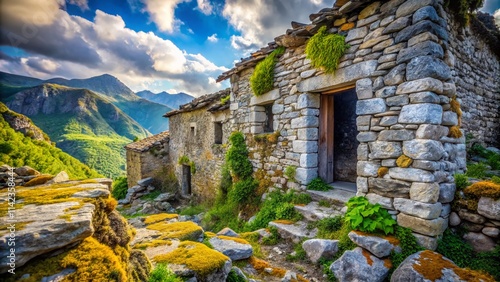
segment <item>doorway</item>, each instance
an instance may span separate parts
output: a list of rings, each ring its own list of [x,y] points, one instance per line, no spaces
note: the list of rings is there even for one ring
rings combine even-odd
[[[358,133],[356,123],[356,107],[357,97],[355,88],[344,89],[321,94],[319,137],[319,176],[328,183],[337,182],[356,182],[357,174],[356,170],[357,160],[357,148],[359,143],[356,138]]]
[[[188,165],[182,165],[182,178],[181,185],[182,194],[186,196],[191,195],[191,167]]]

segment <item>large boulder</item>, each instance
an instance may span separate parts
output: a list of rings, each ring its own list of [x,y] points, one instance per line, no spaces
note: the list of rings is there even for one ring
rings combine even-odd
[[[425,250],[411,255],[404,260],[394,272],[391,278],[391,282],[423,281],[494,281],[494,279],[481,273],[467,269],[460,268],[451,261],[440,254],[429,250]]]
[[[253,250],[251,245],[246,241],[242,239],[238,238],[225,236],[221,235],[221,236],[212,237],[209,241],[213,248],[218,251],[229,257],[233,261],[247,259],[253,254]]]
[[[32,168],[28,166],[22,166],[24,167],[15,168],[14,171],[17,175],[21,176],[25,176],[38,175],[41,173]]]
[[[61,171],[55,176],[51,180],[47,181],[47,184],[51,184],[64,182],[69,180],[69,176],[65,171]]]
[[[389,256],[393,250],[400,252],[399,242],[396,238],[387,236],[385,237],[376,236],[357,231],[351,231],[348,235],[351,240],[357,245],[367,250],[371,253],[379,258],[383,258]]]
[[[322,258],[326,259],[330,259],[337,253],[338,249],[338,240],[315,239],[311,239],[303,242],[302,247],[306,253],[307,256],[311,262],[316,263]]]
[[[367,251],[359,247],[358,247],[351,251],[346,251],[338,260],[331,264],[330,269],[334,274],[335,276],[340,282],[345,281],[361,281],[382,282],[387,276],[391,267],[389,259],[382,260],[374,256]]]

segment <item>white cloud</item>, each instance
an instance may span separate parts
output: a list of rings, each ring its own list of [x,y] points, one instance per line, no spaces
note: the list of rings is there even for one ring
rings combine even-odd
[[[69,0],[69,3],[75,5],[76,5],[81,8],[79,9],[85,10],[89,10],[88,1],[86,0]]]
[[[213,42],[214,42],[214,43],[218,41],[217,35],[216,33],[212,35],[207,38],[208,41]]]
[[[156,24],[159,30],[170,33],[176,31],[182,22],[175,18],[175,10],[178,4],[184,2],[184,0],[142,0],[146,7],[144,8],[150,16],[152,21]]]
[[[223,15],[233,27],[242,34],[231,37],[231,44],[233,48],[247,52],[255,50],[257,46],[261,47],[272,41],[275,37],[285,33],[286,29],[290,28],[290,21],[296,21],[310,23],[308,17],[310,13],[314,13],[325,7],[331,6],[331,1],[323,0],[277,0],[273,1],[259,0],[226,0],[222,13]]]
[[[199,9],[203,14],[208,15],[212,14],[213,10],[213,7],[209,0],[197,0],[198,9]]]
[[[500,28],[500,9],[497,9],[494,13],[493,15],[495,20],[495,24]]]
[[[53,14],[57,20],[43,22],[35,25],[22,15],[10,14],[10,22],[4,24],[4,8],[0,12],[2,27],[0,31],[0,44],[14,46],[9,40],[8,34],[18,33],[24,24],[31,24],[36,31],[35,35],[16,46],[24,50],[29,54],[21,58],[14,58],[0,52],[0,70],[23,75],[33,76],[45,79],[58,76],[68,78],[83,78],[108,73],[117,77],[134,90],[142,90],[145,85],[153,85],[157,81],[163,81],[162,86],[195,95],[199,95],[214,92],[221,89],[222,85],[212,83],[208,78],[215,77],[228,68],[218,66],[200,54],[190,54],[178,48],[172,41],[161,38],[151,32],[137,32],[126,27],[124,20],[118,15],[111,15],[97,9],[93,22],[77,16],[71,16],[57,6],[53,6],[47,13]],[[18,3],[36,3],[31,0],[17,0]],[[16,9],[6,9],[11,12]]]

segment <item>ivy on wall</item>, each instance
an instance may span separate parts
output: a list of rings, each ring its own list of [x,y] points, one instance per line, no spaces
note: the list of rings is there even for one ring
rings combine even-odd
[[[273,51],[271,54],[257,64],[253,73],[250,79],[250,86],[255,96],[259,96],[273,89],[274,77],[274,70],[278,56],[284,54],[285,48],[281,46]]]
[[[478,9],[483,6],[483,1],[485,0],[445,0],[445,5],[451,9],[451,10],[455,15],[457,19],[462,26],[464,26],[468,24],[470,15],[468,14]]]
[[[345,37],[337,34],[331,34],[327,32],[326,26],[322,26],[314,36],[310,38],[306,46],[306,57],[311,60],[311,66],[315,68],[323,68],[326,73],[333,73],[337,68],[340,58],[344,55],[345,51],[351,46],[345,43]]]

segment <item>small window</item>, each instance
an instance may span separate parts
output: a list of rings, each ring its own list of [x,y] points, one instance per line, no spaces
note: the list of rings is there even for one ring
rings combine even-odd
[[[222,144],[223,135],[223,131],[222,129],[223,127],[221,122],[215,122],[214,125],[214,143],[217,144]]]
[[[195,137],[196,135],[196,123],[192,122],[194,123],[190,123],[190,137]]]
[[[272,111],[272,104],[269,104],[264,106],[266,117],[266,121],[265,121],[263,126],[264,128],[264,132],[269,133],[267,132],[272,132],[274,131],[274,127],[273,125],[274,119]]]

